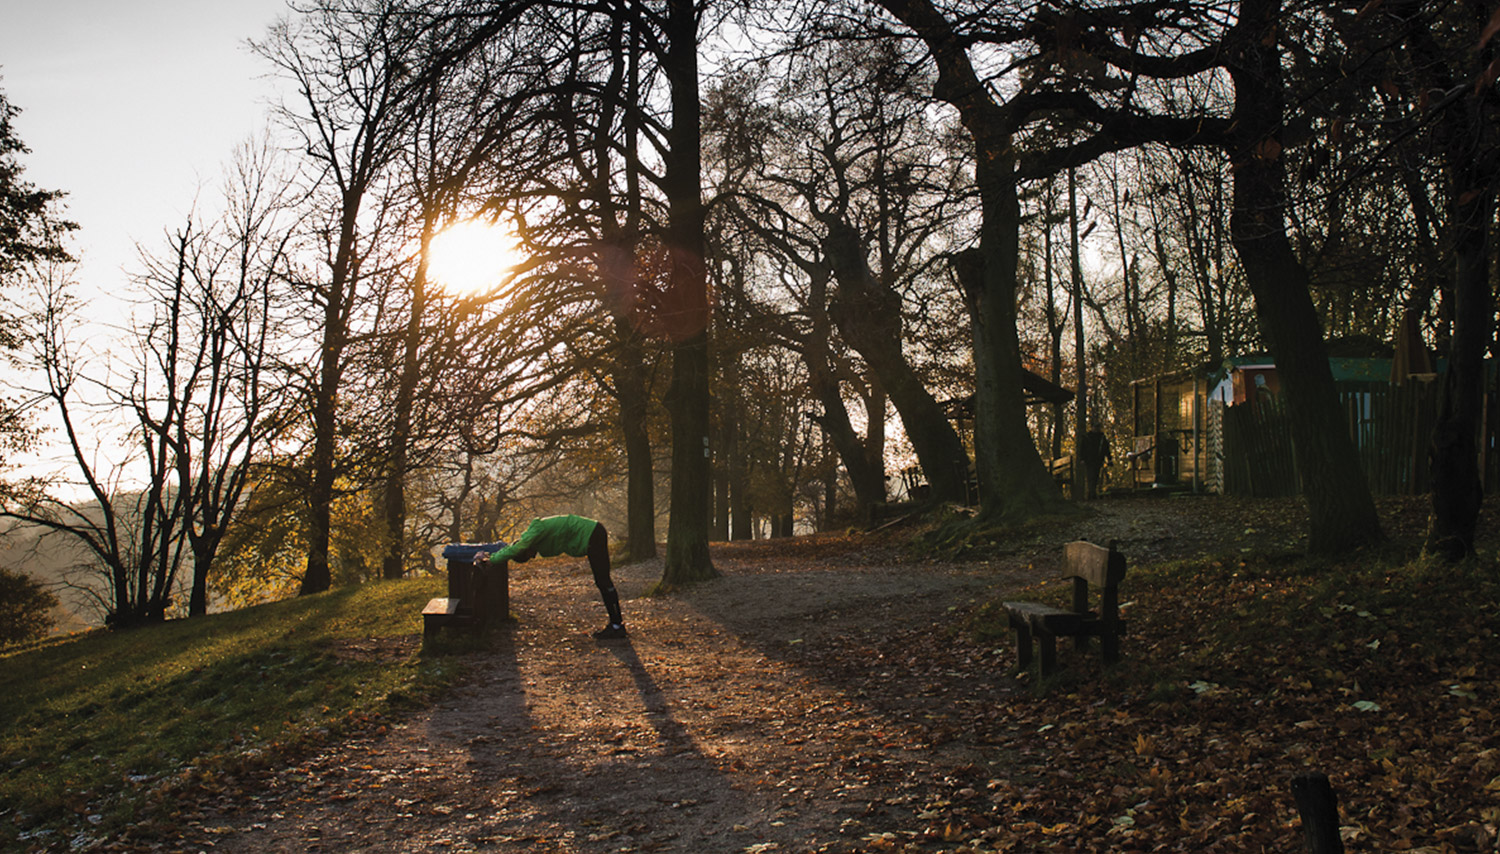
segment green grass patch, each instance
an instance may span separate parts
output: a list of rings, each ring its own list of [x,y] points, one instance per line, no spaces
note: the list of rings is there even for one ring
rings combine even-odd
[[[174,788],[267,762],[390,713],[412,708],[452,679],[461,668],[454,660],[418,654],[422,605],[440,590],[439,578],[363,584],[309,597],[121,632],[99,631],[11,652],[0,658],[0,765],[0,848],[57,846],[82,833],[99,839],[136,820]]]

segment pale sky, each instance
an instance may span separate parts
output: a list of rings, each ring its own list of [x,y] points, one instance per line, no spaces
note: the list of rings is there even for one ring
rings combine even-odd
[[[0,0],[0,88],[21,112],[13,127],[31,153],[22,157],[25,179],[40,189],[66,191],[67,217],[80,224],[72,248],[83,260],[77,279],[89,293],[119,293],[127,283],[125,271],[137,269],[136,243],[157,251],[164,230],[179,227],[198,195],[210,202],[236,145],[260,133],[275,90],[267,65],[244,46],[247,39],[262,39],[268,27],[286,10],[285,0]]]

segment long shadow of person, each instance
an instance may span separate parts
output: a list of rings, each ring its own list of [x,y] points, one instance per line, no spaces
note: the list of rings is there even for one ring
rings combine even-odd
[[[610,651],[628,671],[638,691],[643,709],[652,727],[664,744],[675,746],[693,746],[695,742],[692,736],[682,723],[674,717],[667,696],[649,672],[631,643],[615,641],[607,644]]]

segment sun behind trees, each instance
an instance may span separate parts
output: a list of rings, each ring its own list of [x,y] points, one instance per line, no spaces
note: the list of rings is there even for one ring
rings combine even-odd
[[[428,277],[436,284],[459,295],[480,295],[496,288],[526,262],[523,251],[512,231],[506,226],[474,219],[451,224],[434,237],[428,252]]]

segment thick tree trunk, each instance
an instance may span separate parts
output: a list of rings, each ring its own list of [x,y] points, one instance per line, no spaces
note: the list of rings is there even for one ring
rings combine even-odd
[[[1483,133],[1478,119],[1457,119],[1449,146],[1452,177],[1454,257],[1453,294],[1455,312],[1447,371],[1443,378],[1430,451],[1432,484],[1431,505],[1425,551],[1453,563],[1473,554],[1484,490],[1478,466],[1479,428],[1483,418],[1485,369],[1484,356],[1493,339],[1495,303],[1489,277],[1489,230],[1494,218],[1494,146],[1481,147],[1486,156],[1474,157],[1473,136]]]
[[[805,346],[804,359],[809,371],[809,384],[823,411],[814,419],[833,445],[849,476],[861,514],[869,511],[869,507],[885,501],[885,488],[882,468],[873,463],[865,445],[853,427],[832,363],[827,305],[827,277],[815,275],[810,290],[808,304],[813,318],[812,329]]]
[[[667,403],[671,418],[673,443],[670,511],[663,581],[668,587],[715,577],[717,573],[712,564],[708,549],[709,517],[712,472],[709,440],[707,331],[673,347],[673,377]]]
[[[861,514],[867,512],[871,506],[886,501],[883,472],[871,461],[864,443],[854,428],[837,384],[825,381],[820,382],[815,376],[812,383],[814,391],[823,408],[823,413],[817,417],[817,423],[834,447],[850,479]]]
[[[1020,520],[1042,514],[1077,512],[1065,499],[1038,455],[1026,418],[1016,310],[1020,215],[1013,140],[1008,132],[1005,109],[991,98],[991,89],[981,82],[966,52],[965,45],[930,0],[879,0],[881,5],[908,25],[931,51],[939,73],[934,95],[955,107],[974,144],[977,183],[982,207],[979,248],[960,259],[959,268],[971,319],[976,373],[975,453],[982,517],[1006,521]]]
[[[223,527],[208,527],[201,534],[189,532],[188,536],[193,557],[193,576],[189,604],[189,617],[206,616],[208,605],[208,580],[211,568],[224,533]]]
[[[325,315],[324,343],[319,381],[314,391],[313,421],[314,443],[309,465],[308,512],[308,548],[305,572],[299,590],[299,596],[326,591],[331,587],[330,551],[331,531],[331,510],[334,494],[337,422],[337,393],[341,377],[345,336],[343,326],[341,284],[336,282],[330,289]]]
[[[1378,516],[1352,440],[1342,418],[1319,318],[1312,302],[1307,271],[1297,259],[1285,230],[1285,177],[1280,138],[1283,97],[1281,62],[1273,30],[1280,19],[1280,0],[1247,0],[1242,6],[1242,19],[1249,24],[1228,65],[1236,90],[1234,143],[1231,154],[1234,179],[1231,235],[1255,300],[1257,315],[1274,356],[1288,406],[1293,445],[1310,515],[1308,549],[1313,554],[1336,554],[1383,539]]]
[[[662,584],[669,587],[717,576],[708,550],[712,476],[709,436],[710,404],[707,277],[704,256],[705,211],[701,196],[701,115],[698,84],[696,3],[691,0],[668,0],[664,32],[667,48],[662,64],[671,88],[672,125],[667,134],[668,154],[663,186],[669,204],[666,239],[671,259],[670,285],[676,316],[668,319],[673,336],[673,375],[667,401],[672,424],[673,443],[669,526]]]
[[[1495,302],[1490,270],[1492,245],[1490,239],[1496,213],[1495,179],[1500,173],[1500,144],[1495,137],[1494,113],[1497,108],[1493,85],[1472,86],[1467,75],[1494,62],[1500,46],[1494,37],[1478,37],[1477,30],[1485,20],[1483,13],[1463,12],[1473,30],[1456,34],[1465,45],[1475,38],[1479,49],[1477,55],[1449,51],[1437,40],[1428,11],[1418,3],[1401,3],[1391,11],[1406,18],[1406,38],[1433,90],[1462,94],[1433,112],[1436,136],[1444,151],[1453,253],[1451,283],[1452,326],[1447,342],[1448,368],[1443,377],[1429,455],[1432,491],[1425,551],[1453,563],[1473,554],[1478,521],[1484,495],[1479,463],[1480,429],[1484,419],[1485,351],[1494,344]],[[1414,203],[1425,201],[1425,192],[1413,192]],[[1414,204],[1419,214],[1425,213],[1425,205]]]
[[[1009,192],[991,181],[983,193],[985,210],[980,249],[967,251],[957,259],[957,271],[970,313],[976,371],[975,452],[982,517],[999,521],[1017,521],[1043,514],[1074,512],[1038,454],[1026,420],[1016,324],[1016,274],[1018,255],[1019,206],[1014,183],[1009,183]],[[999,166],[999,177],[1006,177],[1008,169]],[[997,169],[993,162],[985,172]]]

